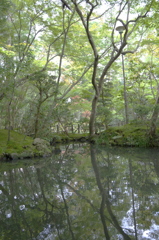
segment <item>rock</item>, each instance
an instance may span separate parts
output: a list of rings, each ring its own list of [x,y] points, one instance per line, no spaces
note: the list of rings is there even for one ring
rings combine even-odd
[[[37,138],[36,137],[33,141],[33,144],[38,151],[42,154],[44,155],[51,154],[50,143],[43,139]]]
[[[21,152],[23,153],[19,154],[19,158],[21,159],[25,159],[32,158],[34,157],[33,153],[29,152],[25,151],[27,152]]]
[[[44,146],[44,145],[48,147],[50,146],[50,143],[47,141],[43,139],[37,138],[36,137],[33,141],[33,145],[38,146]]]
[[[12,160],[17,160],[19,158],[19,154],[15,153],[11,153],[10,155]]]

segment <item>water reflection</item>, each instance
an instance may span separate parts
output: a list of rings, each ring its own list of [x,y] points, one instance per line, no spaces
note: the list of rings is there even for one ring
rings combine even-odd
[[[22,161],[0,164],[0,235],[2,240],[6,239],[27,240],[63,240],[67,239],[74,240],[90,240],[94,239],[101,240],[105,239],[118,240],[122,239],[127,240],[134,239],[139,240],[143,239],[147,240],[149,239],[154,240],[159,239],[159,202],[158,198],[159,186],[159,154],[158,150],[152,149],[151,150],[130,148],[112,148],[98,147],[94,145],[71,145],[69,146],[60,146],[61,150],[57,152],[51,158]]]

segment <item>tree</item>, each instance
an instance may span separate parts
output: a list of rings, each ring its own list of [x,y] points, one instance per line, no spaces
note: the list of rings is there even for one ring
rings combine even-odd
[[[114,2],[107,1],[107,4],[102,7],[106,8],[105,12],[101,14],[98,14],[94,11],[99,7],[101,7],[101,3],[97,1],[96,2],[92,1],[87,1],[85,4],[84,1],[77,3],[77,1],[71,0],[71,1],[75,8],[76,12],[80,18],[86,33],[88,41],[91,47],[92,51],[92,59],[93,63],[92,76],[92,80],[91,78],[92,83],[95,93],[92,103],[92,108],[89,127],[90,129],[90,137],[95,133],[95,120],[98,100],[102,91],[104,79],[112,65],[121,54],[129,53],[135,51],[129,48],[126,52],[124,50],[131,36],[135,30],[140,19],[146,18],[149,11],[152,3],[145,3],[144,6],[138,15],[134,18],[130,20],[132,7],[137,9],[137,4],[141,5],[138,1],[134,7],[130,1]],[[97,20],[99,17],[100,21],[104,13],[106,13],[108,21],[106,21],[106,26],[108,30],[106,30],[107,35],[106,39],[108,48],[100,49],[97,44],[95,35],[93,29],[93,24],[97,24]],[[115,35],[115,30],[117,23],[120,23],[124,29],[124,35],[122,41],[117,46],[117,41]],[[109,20],[111,16],[112,10],[116,9],[114,15],[113,20]],[[124,22],[121,18],[122,13],[126,13],[126,19]],[[98,70],[101,63],[103,66],[102,70]],[[101,41],[104,41],[105,36],[102,37]],[[84,4],[85,8],[81,5]],[[114,30],[109,30],[112,28]]]
[[[95,133],[96,125],[101,120],[108,124],[110,117],[110,113],[123,120],[124,105],[123,98],[123,93],[127,93],[128,101],[134,93],[129,87],[129,79],[123,92],[123,86],[121,83],[118,91],[116,83],[119,85],[119,77],[121,80],[121,64],[118,60],[120,56],[127,56],[125,62],[129,62],[130,54],[134,53],[141,41],[140,37],[147,37],[144,31],[148,24],[146,19],[152,19],[151,15],[147,18],[151,7],[155,8],[156,1],[143,1],[142,5],[139,1],[132,2],[128,1],[106,1],[106,3],[98,1],[83,1],[79,2],[72,0],[63,2],[65,3],[40,0],[36,1],[30,0],[25,2],[12,0],[12,2],[2,1],[3,15],[1,23],[3,31],[3,37],[0,43],[1,61],[1,88],[0,99],[1,122],[3,127],[13,128],[18,126],[22,130],[25,121],[30,115],[31,126],[37,116],[36,122],[42,117],[40,121],[48,132],[54,123],[54,116],[57,108],[66,109],[66,116],[68,110],[66,102],[69,97],[79,95],[82,103],[82,98],[86,99],[92,103],[89,125],[90,137]],[[44,90],[44,82],[51,76],[56,77],[49,82],[50,90],[47,99],[43,102],[45,93],[42,89],[43,101],[37,98],[41,95],[36,90],[40,92],[33,82],[38,82],[37,76],[42,76],[46,75],[41,82],[41,85]],[[110,82],[111,86],[111,101],[112,105],[106,106],[107,97],[103,95],[109,93],[109,86],[103,86],[109,77],[111,71],[113,75]],[[38,114],[36,106],[32,112],[30,107],[33,100],[39,102],[41,109]],[[115,29],[121,25],[124,31],[121,39]],[[134,101],[130,105],[129,111],[132,115]],[[89,102],[84,111],[90,111]],[[10,7],[8,12],[7,7],[8,2]],[[24,95],[21,95],[24,88]],[[7,138],[9,139],[10,130]],[[31,91],[36,88],[35,92]],[[63,3],[65,7],[62,8]]]

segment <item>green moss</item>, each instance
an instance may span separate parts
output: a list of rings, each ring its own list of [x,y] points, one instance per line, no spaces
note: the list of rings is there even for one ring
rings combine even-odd
[[[11,131],[10,137],[10,141],[8,142],[7,143],[8,135],[8,131],[3,129],[4,130],[0,130],[0,154],[5,153],[14,153],[12,152],[20,153],[24,152],[25,149],[29,150],[35,148],[32,145],[33,139],[31,137],[25,136],[15,131]]]
[[[139,125],[140,126],[129,124],[126,125],[118,127],[111,127],[102,133],[100,134],[99,139],[101,141],[100,139],[102,139],[102,143],[104,143],[105,142],[107,144],[123,146],[136,146],[145,147],[149,145],[149,139],[147,134],[148,130],[147,126],[143,126]]]

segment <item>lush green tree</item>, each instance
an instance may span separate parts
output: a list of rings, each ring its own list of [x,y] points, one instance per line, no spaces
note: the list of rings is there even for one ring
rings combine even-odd
[[[83,2],[77,3],[76,1],[72,0],[72,3],[82,23],[86,33],[88,41],[90,45],[92,50],[91,55],[92,53],[93,68],[92,73],[92,77],[91,81],[94,88],[95,94],[94,98],[92,102],[92,108],[90,120],[90,135],[93,135],[95,132],[95,121],[97,106],[98,101],[102,91],[104,79],[112,65],[121,54],[125,54],[129,52],[133,52],[130,47],[124,51],[130,37],[133,33],[140,19],[142,19],[146,17],[151,7],[151,3],[147,2],[142,9],[139,2],[135,2],[135,6],[130,3],[129,1],[125,1],[119,4],[118,2],[112,2],[107,1],[107,4],[103,6],[106,10],[101,14],[97,14],[95,10],[101,7],[101,3],[97,1],[95,2],[87,1],[89,2],[85,3],[84,2],[85,8],[83,6]],[[104,18],[101,18],[105,12],[107,17],[104,19],[106,27],[101,26],[102,30],[105,29],[105,34],[100,35],[100,43],[98,42],[96,30],[98,24],[98,32],[100,28],[99,22]],[[122,24],[122,33],[124,30],[124,33],[120,43],[117,41],[117,37],[115,35],[115,30],[118,23]],[[107,42],[107,48],[101,48],[101,43]],[[136,10],[137,16],[133,17],[131,16],[132,10],[135,15],[134,10]],[[122,16],[123,12],[126,16],[126,20],[122,20]],[[102,71],[100,66],[102,63]],[[120,35],[122,34],[119,29]],[[138,9],[138,3],[140,7]],[[113,16],[112,13],[112,8],[113,10]]]
[[[4,43],[2,42],[1,52],[2,54],[1,69],[2,77],[1,82],[2,88],[1,99],[4,98],[3,102],[7,102],[6,106],[7,112],[3,109],[3,114],[5,115],[6,121],[5,126],[9,129],[15,127],[13,119],[15,116],[14,108],[18,109],[18,105],[16,105],[17,94],[24,86],[24,88],[28,87],[28,92],[30,92],[30,88],[28,84],[31,78],[37,79],[37,74],[41,74],[49,69],[50,73],[54,73],[56,68],[56,87],[54,84],[54,80],[49,82],[51,87],[54,87],[52,97],[54,94],[53,105],[56,105],[57,100],[57,96],[61,98],[77,83],[74,83],[65,90],[62,97],[59,88],[62,76],[61,74],[63,69],[62,65],[62,61],[64,57],[66,45],[66,40],[69,29],[72,23],[73,13],[70,17],[69,22],[67,22],[67,15],[65,18],[65,12],[61,11],[61,7],[56,4],[57,3],[50,5],[50,2],[44,3],[44,1],[39,2],[29,1],[24,3],[21,1],[12,1],[10,11],[5,11],[6,15],[1,23],[4,25],[4,33],[7,32],[6,36],[3,34]],[[56,63],[52,62],[53,58],[57,58]],[[3,6],[6,10],[7,3],[3,4]],[[4,20],[6,16],[8,20],[7,24]],[[9,131],[8,140],[10,139],[10,133]],[[37,116],[36,122],[38,122],[38,118]],[[45,100],[41,99],[40,102]],[[39,113],[36,114],[38,117]],[[35,133],[36,136],[37,129]]]
[[[124,122],[127,113],[130,121],[136,118],[147,120],[152,114],[151,125],[151,136],[157,124],[158,111],[156,106],[153,113],[151,109],[152,104],[157,105],[157,52],[155,48],[157,44],[156,36],[153,30],[157,23],[158,14],[155,10],[157,5],[156,1],[133,2],[129,1],[106,1],[106,3],[98,1],[65,1],[65,3],[48,1],[41,0],[37,1],[30,0],[25,2],[12,0],[12,1],[2,1],[0,7],[3,13],[0,20],[2,31],[2,37],[0,43],[1,63],[0,67],[1,77],[0,110],[1,114],[0,119],[2,127],[11,128],[18,128],[25,132],[33,133],[35,136],[43,133],[38,131],[42,128],[47,133],[59,120],[64,123],[67,115],[68,122],[77,122],[77,113],[82,117],[78,119],[82,124],[90,118],[89,125],[90,136],[94,134],[98,125],[118,124]],[[74,100],[69,104],[68,99],[79,95],[79,104],[75,107]],[[122,61],[123,55],[125,62],[125,81],[123,81]],[[116,29],[121,24],[124,32],[119,34]],[[148,50],[147,46],[154,47],[152,57],[152,48]],[[137,50],[134,60],[132,54]],[[10,129],[7,136],[10,140]],[[83,112],[88,113],[86,119]],[[143,60],[142,54],[147,57]],[[54,117],[58,111],[58,117]]]

